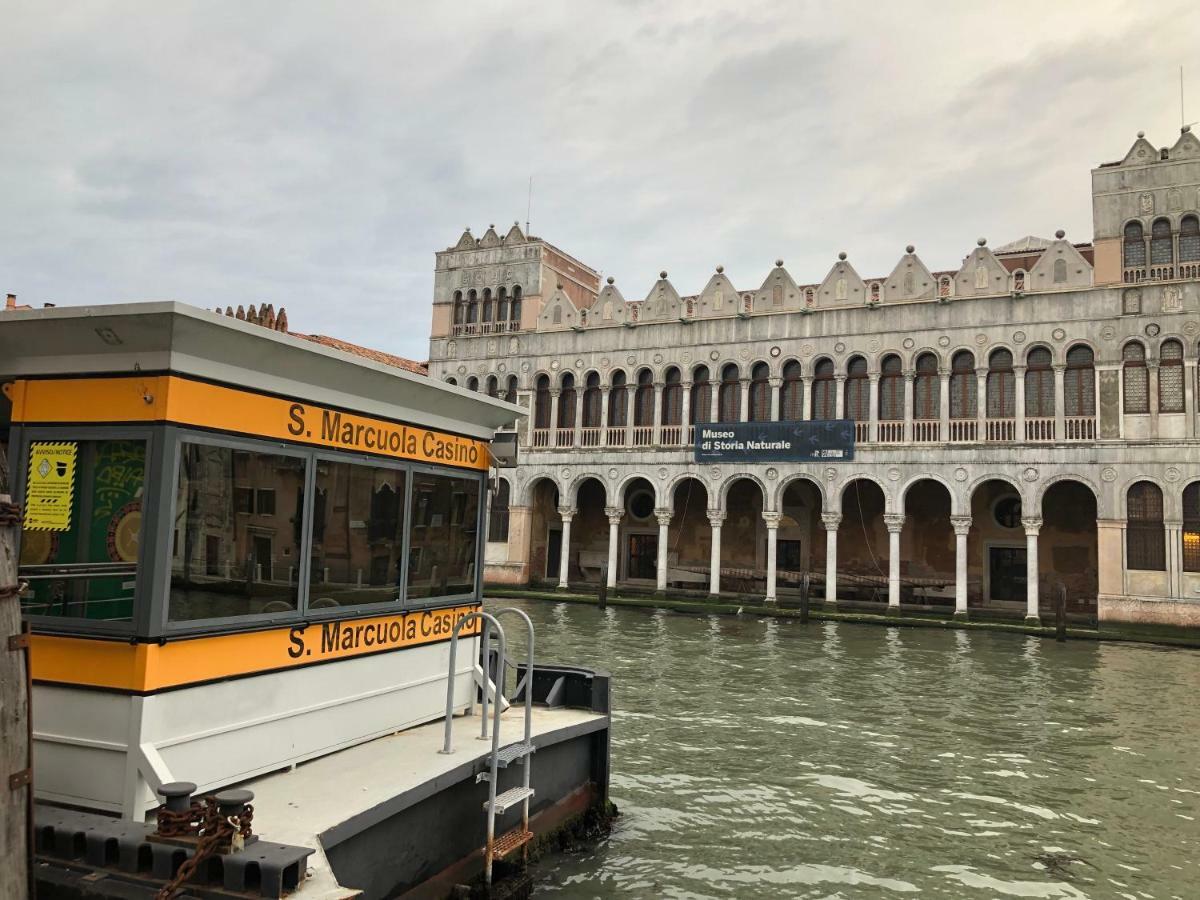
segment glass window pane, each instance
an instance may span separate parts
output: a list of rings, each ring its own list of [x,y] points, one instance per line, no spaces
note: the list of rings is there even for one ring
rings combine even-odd
[[[403,544],[403,511],[405,499],[406,473],[395,468],[318,460],[315,484],[313,537],[309,597],[309,609],[319,609],[399,600],[402,572]]]
[[[473,593],[475,585],[479,491],[479,480],[429,473],[414,473],[410,517],[410,540],[408,580],[408,599],[432,598]]]
[[[124,622],[132,621],[142,523],[142,501],[145,488],[146,442],[139,440],[84,440],[76,441],[33,441],[29,449],[25,504],[27,512],[20,548],[20,578],[31,586],[19,597],[23,614]],[[31,510],[56,506],[62,511],[36,516]],[[40,503],[49,498],[58,502]]]
[[[300,566],[300,546],[306,461],[295,457],[186,442],[180,448],[176,500],[169,619],[174,622],[287,612],[297,609]]]

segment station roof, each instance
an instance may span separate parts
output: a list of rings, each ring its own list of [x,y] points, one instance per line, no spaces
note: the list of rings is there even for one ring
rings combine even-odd
[[[136,303],[7,311],[0,321],[0,381],[21,377],[78,374],[128,374],[134,372],[171,372],[389,418],[487,440],[498,427],[509,425],[526,413],[512,404],[311,340],[274,331],[214,312],[170,300]]]

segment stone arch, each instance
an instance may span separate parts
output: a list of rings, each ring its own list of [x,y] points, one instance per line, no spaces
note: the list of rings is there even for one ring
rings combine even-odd
[[[937,362],[939,371],[947,366],[947,360],[940,349],[932,346],[926,346],[924,347],[917,347],[910,351],[902,351],[901,355],[905,365],[905,371],[914,371],[917,359],[926,354],[933,355]]]
[[[1172,486],[1157,476],[1141,473],[1125,480],[1119,489],[1117,500],[1118,518],[1128,519],[1128,492],[1131,487],[1140,482],[1150,482],[1159,488],[1163,497],[1163,507],[1164,519],[1179,518],[1182,502],[1182,488],[1177,492],[1172,490]]]
[[[1073,473],[1060,473],[1048,477],[1045,481],[1040,483],[1036,490],[1035,502],[1040,510],[1046,494],[1053,485],[1065,481],[1075,481],[1088,488],[1096,499],[1098,506],[1101,501],[1103,494],[1095,483],[1089,478],[1081,474]]]
[[[827,511],[828,499],[824,485],[816,475],[804,472],[793,472],[780,479],[772,504],[772,509],[779,511],[782,507],[782,502],[788,486],[798,481],[808,481],[815,487],[820,498],[822,511]]]
[[[1081,346],[1087,347],[1092,352],[1093,365],[1100,360],[1100,353],[1097,347],[1092,341],[1082,338],[1073,338],[1062,345],[1061,352],[1061,359],[1056,357],[1056,362],[1065,363],[1068,355],[1075,348]]]
[[[1039,339],[1031,342],[1026,346],[1020,354],[1014,353],[1014,366],[1027,365],[1030,354],[1037,349],[1044,349],[1049,351],[1053,364],[1060,364],[1064,358],[1056,348],[1048,341]]]
[[[657,509],[664,506],[661,487],[655,480],[640,472],[633,472],[623,476],[619,481],[616,488],[610,493],[606,491],[606,496],[610,498],[609,502],[613,505],[624,505],[627,499],[628,488],[634,481],[643,480],[650,484],[655,496],[655,505]]]
[[[579,491],[584,482],[591,480],[597,481],[600,485],[604,493],[606,505],[608,500],[608,486],[607,481],[603,475],[599,473],[588,472],[579,475],[573,479],[568,489],[569,505],[573,508],[577,507]]]
[[[951,515],[963,515],[965,503],[959,492],[951,482],[941,475],[931,472],[913,475],[900,486],[897,492],[897,501],[898,512],[904,512],[906,500],[909,490],[920,481],[934,481],[940,483],[948,492],[951,503]]]
[[[550,474],[540,474],[534,476],[520,488],[516,494],[512,493],[510,488],[510,501],[511,505],[530,506],[536,491],[541,483],[548,482],[554,487],[558,494],[560,505],[565,493],[555,477]]]
[[[1005,483],[1015,491],[1022,500],[1023,516],[1030,505],[1028,493],[1018,478],[1004,474],[987,474],[978,477],[971,481],[966,491],[966,502],[969,508],[971,501],[979,487],[989,481],[999,481]]]
[[[887,484],[880,478],[872,474],[864,472],[853,472],[847,474],[842,482],[838,485],[834,494],[829,498],[835,501],[834,508],[824,510],[828,512],[841,512],[844,495],[848,486],[855,481],[862,480],[873,482],[880,488],[885,500],[885,513],[895,513],[895,499]]]
[[[727,510],[727,502],[729,490],[738,480],[747,480],[756,484],[761,492],[765,512],[774,510],[773,502],[774,498],[772,493],[768,490],[764,481],[758,476],[749,472],[739,472],[722,480],[717,493],[719,502],[719,509],[723,512]],[[773,504],[768,506],[768,502]]]
[[[631,384],[631,376],[629,370],[622,366],[613,366],[607,373],[606,378],[602,373],[602,385],[611,387],[613,384],[613,378],[619,373],[624,375],[626,387]]]

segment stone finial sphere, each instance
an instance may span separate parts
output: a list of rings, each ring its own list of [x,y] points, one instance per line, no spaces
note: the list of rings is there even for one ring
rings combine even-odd
[[[914,245],[908,244],[906,247],[906,253],[910,254],[914,253],[915,249]]]
[[[844,251],[840,251],[838,255],[839,260],[843,261],[847,259],[847,253]]]
[[[723,265],[718,264],[716,267],[716,271],[718,274],[723,273],[724,269]]]
[[[607,283],[611,285],[615,283],[615,278],[612,276],[608,276],[607,279]]]
[[[982,247],[986,245],[987,241],[986,237],[979,237],[977,241],[978,246]]]
[[[660,273],[660,279],[666,279],[668,274],[666,270],[662,270]]]
[[[1063,239],[1065,236],[1065,231],[1062,229],[1058,229],[1055,233],[1055,237],[1058,239]]]

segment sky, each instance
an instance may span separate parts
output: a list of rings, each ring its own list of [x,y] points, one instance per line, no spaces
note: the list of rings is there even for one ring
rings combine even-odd
[[[1184,63],[1188,119],[1200,119],[1200,4],[1189,2],[932,3],[676,2],[425,3],[183,2],[0,2],[5,35],[0,98],[0,287],[34,306],[170,299],[207,307],[269,302],[287,308],[292,330],[326,334],[420,360],[427,358],[435,251],[453,245],[466,225],[477,235],[531,217],[532,231],[616,280],[627,298],[642,298],[664,268],[680,293],[697,293],[719,263],[739,288],[757,288],[779,257],[799,283],[820,281],[843,249],[862,276],[887,275],[909,242],[932,269],[956,268],[981,236],[994,247],[1028,234],[1090,240],[1090,168],[1122,157],[1140,129],[1156,147],[1174,144],[1180,127],[1180,65]]]

